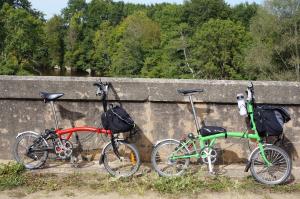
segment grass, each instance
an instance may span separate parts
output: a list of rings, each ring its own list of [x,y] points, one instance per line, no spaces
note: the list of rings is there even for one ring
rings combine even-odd
[[[222,176],[212,177],[206,176],[200,171],[197,173],[189,173],[183,176],[170,178],[159,177],[154,173],[146,174],[140,177],[124,178],[115,178],[104,174],[94,173],[78,174],[80,173],[66,174],[61,175],[55,174],[41,174],[26,172],[23,166],[15,163],[8,164],[0,164],[0,190],[20,188],[29,193],[43,190],[48,191],[64,190],[66,187],[79,189],[90,189],[99,192],[117,192],[123,194],[129,194],[133,193],[138,194],[143,194],[148,191],[152,191],[175,196],[183,194],[188,195],[207,191],[212,192],[221,192],[234,191],[260,193],[272,192],[289,193],[300,192],[300,184],[293,184],[273,186],[265,186],[254,181],[251,177],[237,180]],[[72,192],[66,192],[65,195],[72,195]]]
[[[0,164],[0,190],[9,189],[16,187],[21,186],[24,184],[24,179],[23,174],[25,170],[24,166],[19,164],[11,163],[7,164]]]

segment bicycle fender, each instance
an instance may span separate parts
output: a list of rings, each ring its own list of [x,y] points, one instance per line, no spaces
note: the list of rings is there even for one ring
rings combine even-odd
[[[248,159],[249,162],[253,160],[251,160],[253,153],[257,150],[259,150],[259,147],[257,147],[253,150],[252,151],[249,156]],[[273,144],[265,144],[262,146],[268,146]]]
[[[99,163],[100,165],[103,164],[104,158],[104,152],[106,147],[108,147],[108,145],[112,142],[108,142],[103,148],[100,156]],[[123,140],[123,139],[116,139],[116,141],[126,142]]]
[[[257,151],[258,149],[259,151],[259,147],[257,147],[253,150],[252,151],[249,156],[248,159],[247,163],[246,164],[246,168],[245,166],[244,172],[248,172],[248,171],[250,167],[251,166],[253,153]],[[271,145],[273,144],[265,144],[262,146],[266,146]]]
[[[18,133],[16,137],[16,139],[24,134],[29,133],[35,134],[35,135],[39,136],[39,133],[32,131],[23,131],[25,132]]]
[[[179,145],[180,143],[180,141],[175,139],[169,138],[170,139],[165,139],[157,141],[153,146],[153,148],[154,148],[162,142],[165,141],[173,141],[178,142]],[[191,151],[185,146],[184,148],[190,153]]]
[[[175,139],[169,138],[171,139],[167,139],[159,140],[153,145],[153,149],[154,148],[162,142],[165,141],[175,141],[179,143],[181,142]]]

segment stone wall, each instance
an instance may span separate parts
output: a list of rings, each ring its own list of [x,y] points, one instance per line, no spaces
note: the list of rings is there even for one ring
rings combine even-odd
[[[198,116],[202,123],[209,125],[216,125],[225,127],[228,131],[246,130],[245,118],[239,116],[236,100],[236,94],[245,92],[249,81],[197,80],[118,78],[102,78],[102,81],[107,81],[113,83],[109,95],[109,100],[114,103],[121,103],[134,119],[141,131],[139,135],[133,140],[139,149],[144,161],[149,161],[152,147],[159,139],[170,138],[180,139],[183,135],[196,130],[191,112],[191,108],[186,97],[177,94],[177,88],[203,88],[205,92],[194,96]],[[39,91],[56,92],[66,93],[56,104],[59,120],[59,127],[64,128],[81,125],[94,126],[100,126],[100,114],[102,110],[102,105],[95,93],[95,88],[91,85],[100,78],[82,77],[28,77],[0,76],[0,159],[12,159],[11,149],[14,143],[15,136],[20,132],[30,130],[41,132],[46,128],[54,128],[54,122],[49,104],[44,104],[39,95]],[[257,103],[283,105],[287,107],[293,119],[285,125],[286,144],[289,151],[294,160],[294,166],[300,166],[300,136],[299,132],[300,126],[300,96],[299,83],[289,82],[258,81],[254,83]],[[243,162],[249,153],[247,140],[232,138],[219,140],[218,145],[224,149],[222,163],[229,164],[233,162]],[[97,135],[91,135],[86,132],[79,135],[85,149],[89,151],[96,149],[97,153],[107,138]]]

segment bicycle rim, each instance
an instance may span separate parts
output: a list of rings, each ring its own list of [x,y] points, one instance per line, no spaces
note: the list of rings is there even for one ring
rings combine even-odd
[[[48,147],[47,142],[43,139],[37,142],[33,142],[36,141],[39,137],[39,135],[32,133],[28,132],[30,133],[25,133],[19,137],[17,139],[14,148],[14,152],[15,160],[20,163],[24,165],[27,169],[35,169],[41,167],[45,162],[48,156],[48,151],[30,152],[30,150],[40,149]]]
[[[265,164],[263,159],[259,150],[256,150],[253,154],[252,159],[251,157],[252,162],[251,165],[250,170],[254,178],[258,181],[262,183],[270,185],[281,184],[285,182],[289,177],[291,173],[291,162],[290,158],[286,152],[280,148],[272,145],[273,146],[265,146],[264,150],[267,160],[271,163],[270,167]]]
[[[137,150],[133,145],[126,143],[122,141],[116,141],[116,146],[118,150],[119,154],[118,158],[114,151],[111,143],[105,147],[103,155],[104,155],[104,166],[107,171],[112,175],[118,177],[128,177],[133,175],[139,168],[141,163],[140,164],[140,159],[139,154]]]
[[[189,158],[173,160],[171,159],[172,155],[181,156],[179,155],[184,155],[189,153],[189,151],[184,147],[178,150],[179,145],[180,147],[180,142],[176,140],[165,140],[161,142],[153,149],[153,150],[151,158],[152,164],[154,168],[158,173],[159,175],[169,177],[182,175],[187,168],[189,164],[190,160]]]

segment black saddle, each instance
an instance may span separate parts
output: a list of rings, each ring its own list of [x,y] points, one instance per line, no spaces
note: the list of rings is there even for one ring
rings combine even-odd
[[[200,129],[200,134],[205,137],[206,136],[214,135],[217,134],[222,133],[226,133],[227,131],[226,129],[221,127],[215,126],[205,126]]]
[[[54,101],[59,98],[63,96],[65,94],[63,93],[54,93],[40,92],[40,96],[44,99],[45,102]]]
[[[177,89],[178,93],[183,94],[183,95],[190,94],[198,92],[204,92],[204,90],[202,89],[178,89],[178,91]]]

